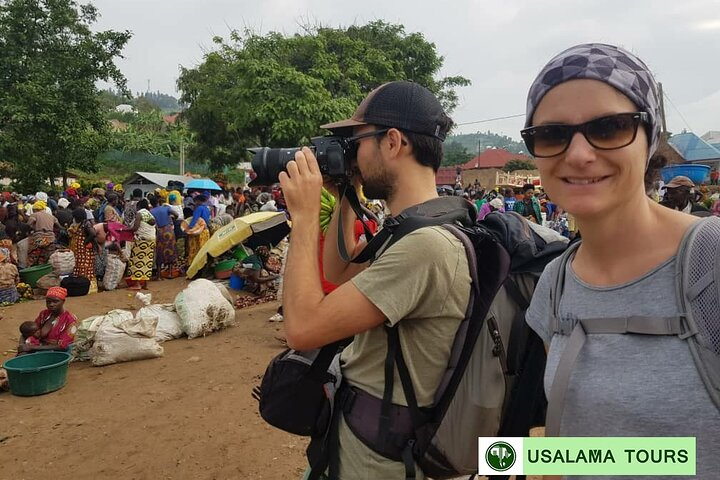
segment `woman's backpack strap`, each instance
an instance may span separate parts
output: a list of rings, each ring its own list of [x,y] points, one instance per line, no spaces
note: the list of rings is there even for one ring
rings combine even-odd
[[[552,310],[551,321],[551,331],[554,335],[560,333],[560,323],[559,308],[564,288],[567,265],[571,261],[581,242],[574,242],[565,251],[560,258],[558,267],[555,275],[550,294],[550,302]]]
[[[690,350],[701,378],[709,394],[716,406],[720,409],[720,218],[709,217],[693,224],[685,235],[678,251],[676,264],[677,272],[676,292],[681,311],[685,312]]]

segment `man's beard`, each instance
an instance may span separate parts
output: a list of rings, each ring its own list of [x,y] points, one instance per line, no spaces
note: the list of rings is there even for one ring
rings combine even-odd
[[[386,171],[382,171],[372,176],[372,178],[367,178],[363,177],[363,192],[366,198],[377,200],[390,200],[393,195],[393,190],[394,178]]]

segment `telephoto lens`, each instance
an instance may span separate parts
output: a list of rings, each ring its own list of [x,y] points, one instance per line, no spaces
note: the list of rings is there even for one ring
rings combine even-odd
[[[294,159],[295,155],[301,148],[297,147],[291,148],[274,148],[263,147],[250,150],[254,153],[251,163],[252,167],[257,176],[249,185],[252,187],[257,186],[266,186],[274,184],[278,182],[279,173],[286,170],[287,164]]]
[[[332,136],[325,136],[321,137],[313,137],[310,141],[311,145],[310,149],[315,153],[320,171],[324,176],[339,180],[348,178],[350,161],[355,158],[356,152],[355,144],[347,138]],[[287,165],[295,157],[295,153],[299,151],[301,147],[281,148],[258,147],[248,150],[254,154],[251,162],[252,168],[256,174],[256,178],[248,185],[253,186],[267,186],[277,183],[280,172],[286,171]]]

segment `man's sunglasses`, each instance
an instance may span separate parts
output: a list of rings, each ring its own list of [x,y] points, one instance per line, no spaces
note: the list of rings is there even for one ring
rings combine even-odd
[[[521,130],[521,135],[531,155],[538,158],[552,157],[564,153],[568,148],[576,132],[581,132],[590,145],[599,150],[612,150],[622,148],[631,144],[635,140],[640,123],[649,123],[649,115],[645,112],[632,112],[630,113],[621,113],[598,118],[578,125],[550,124],[531,127]]]

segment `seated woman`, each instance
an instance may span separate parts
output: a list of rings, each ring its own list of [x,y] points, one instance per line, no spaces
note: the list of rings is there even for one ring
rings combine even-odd
[[[16,286],[19,281],[19,273],[17,268],[12,262],[11,264],[10,252],[7,248],[0,248],[0,304],[11,303],[15,303],[20,299]]]
[[[242,308],[270,301],[277,300],[277,289],[275,280],[280,278],[281,264],[277,256],[271,254],[269,248],[265,246],[258,246],[254,254],[249,256],[244,259],[233,268],[233,272],[245,281],[245,290],[257,296],[256,297],[240,296],[235,303],[236,308]]]
[[[40,312],[34,322],[38,328],[36,332],[30,333],[31,329],[21,327],[21,342],[18,346],[18,354],[22,354],[50,350],[67,350],[68,346],[74,342],[77,322],[77,318],[72,314],[64,309],[65,300],[67,296],[67,289],[60,287],[53,287],[48,290],[46,297],[46,309]]]

